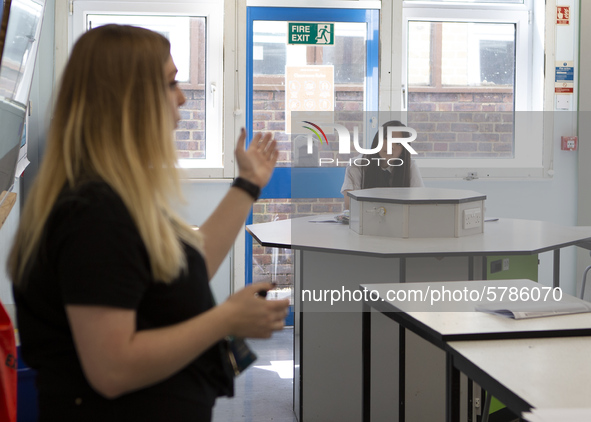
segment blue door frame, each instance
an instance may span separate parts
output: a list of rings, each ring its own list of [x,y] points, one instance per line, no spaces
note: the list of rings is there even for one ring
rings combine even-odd
[[[379,10],[373,9],[339,9],[305,8],[247,7],[247,55],[246,126],[248,142],[252,139],[253,131],[253,21],[260,21],[348,22],[367,23],[366,66],[366,84],[365,88],[366,96],[365,111],[378,111],[379,51]],[[303,168],[279,167],[274,170],[272,178],[267,187],[262,191],[261,198],[265,199],[276,198],[280,199],[295,198],[336,198],[341,196],[340,191],[345,171],[345,167]],[[247,235],[245,249],[245,279],[246,285],[252,283],[252,238]],[[297,172],[298,186],[306,186],[305,192],[300,189],[293,191],[291,181],[294,176],[293,172]],[[252,224],[252,211],[247,220],[246,224]],[[303,179],[310,180],[310,183],[300,183]],[[287,323],[294,320],[291,313]],[[316,182],[323,179],[322,184]]]

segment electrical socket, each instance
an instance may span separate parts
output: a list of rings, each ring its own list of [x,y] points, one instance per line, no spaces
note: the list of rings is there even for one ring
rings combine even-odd
[[[463,211],[463,229],[469,229],[481,226],[482,222],[482,212],[480,208],[474,208],[472,209],[467,209]]]
[[[502,270],[505,271],[509,270],[509,258],[504,258],[502,264]]]

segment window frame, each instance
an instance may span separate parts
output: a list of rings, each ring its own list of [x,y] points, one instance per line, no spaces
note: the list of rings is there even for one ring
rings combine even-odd
[[[544,121],[543,113],[530,113],[543,110],[544,86],[544,44],[548,41],[543,39],[545,19],[544,15],[545,7],[542,0],[525,0],[523,4],[439,2],[413,1],[402,1],[398,4],[402,7],[401,32],[401,62],[391,66],[401,66],[401,110],[407,111],[408,99],[407,70],[407,41],[409,20],[419,20],[439,22],[455,22],[512,23],[516,25],[515,51],[516,55],[515,84],[515,102],[514,111],[515,121],[514,148],[515,154],[513,158],[416,158],[424,178],[461,178],[470,180],[474,177],[496,179],[519,178],[541,178],[551,176],[550,165],[551,165],[552,131],[547,121]]]
[[[127,2],[86,0],[76,0],[73,4],[71,32],[69,36],[68,51],[72,48],[75,41],[86,29],[87,16],[93,14],[143,16],[177,16],[202,17],[206,18],[205,43],[205,80],[201,81],[197,72],[190,72],[191,81],[187,84],[181,84],[182,89],[194,89],[197,84],[205,86],[205,140],[206,159],[179,159],[179,167],[182,171],[182,177],[188,179],[213,178],[223,178],[229,173],[225,169],[228,165],[225,151],[233,151],[234,145],[233,139],[228,140],[223,138],[223,116],[224,94],[223,53],[224,25],[224,2],[203,0],[169,3],[161,1],[132,0]],[[195,48],[191,47],[192,53]]]

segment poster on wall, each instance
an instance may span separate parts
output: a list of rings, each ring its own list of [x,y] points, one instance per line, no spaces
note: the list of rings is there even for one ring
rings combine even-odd
[[[570,6],[557,6],[556,23],[558,25],[570,25]]]
[[[292,128],[291,113],[297,111],[301,117],[303,111],[305,116],[309,115],[311,120],[320,123],[334,123],[331,121],[318,121],[318,111],[334,111],[334,100],[335,96],[334,83],[334,66],[330,65],[312,65],[308,66],[286,66],[285,73],[285,87],[286,133],[305,133],[305,130],[295,132],[296,128]],[[332,115],[332,113],[322,113],[322,115]]]
[[[574,61],[556,61],[555,78],[555,93],[560,94],[570,94],[574,93]]]

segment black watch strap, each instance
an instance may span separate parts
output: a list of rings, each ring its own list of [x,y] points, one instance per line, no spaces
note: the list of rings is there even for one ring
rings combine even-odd
[[[259,197],[261,192],[261,188],[255,184],[241,177],[237,177],[233,182],[231,186],[239,188],[245,191],[256,201]]]

